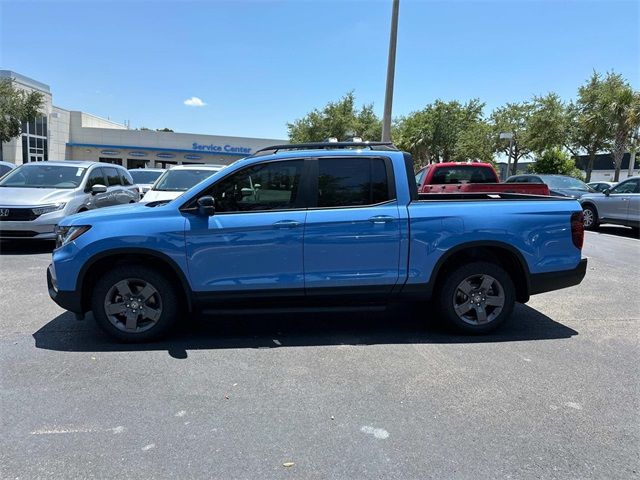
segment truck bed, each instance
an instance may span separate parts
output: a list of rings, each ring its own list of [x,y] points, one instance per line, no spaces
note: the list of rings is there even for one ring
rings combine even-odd
[[[540,195],[550,195],[548,186],[545,184],[521,183],[464,183],[462,184],[445,184],[423,185],[419,192],[422,194],[448,193],[469,192],[482,192],[495,193],[499,192],[512,193],[518,193]]]

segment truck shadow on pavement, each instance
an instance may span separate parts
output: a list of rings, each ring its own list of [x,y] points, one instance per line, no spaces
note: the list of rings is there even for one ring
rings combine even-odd
[[[26,255],[51,253],[55,246],[55,242],[46,240],[28,240],[24,241],[16,240],[0,240],[0,255]]]
[[[167,340],[145,344],[125,344],[116,342],[99,330],[90,313],[84,321],[76,321],[73,315],[67,312],[58,316],[33,334],[36,348],[67,352],[113,352],[166,350],[170,356],[179,359],[187,358],[189,350],[208,350],[238,348],[277,348],[315,346],[365,345],[390,344],[465,344],[560,339],[570,338],[579,332],[555,321],[529,306],[518,304],[510,321],[493,334],[481,336],[467,336],[454,333],[436,320],[423,322],[417,308],[400,306],[391,308],[385,312],[313,314],[302,313],[246,315],[241,314],[212,317],[205,316],[187,320]]]

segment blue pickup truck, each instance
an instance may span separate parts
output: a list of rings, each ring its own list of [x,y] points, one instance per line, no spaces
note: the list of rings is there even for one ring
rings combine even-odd
[[[511,315],[515,302],[525,302],[534,294],[579,284],[585,275],[587,260],[580,255],[584,237],[581,206],[576,200],[517,194],[418,194],[411,156],[386,143],[332,143],[273,146],[232,164],[173,200],[102,209],[67,217],[57,228],[57,245],[47,275],[49,292],[54,301],[82,319],[88,310],[105,332],[125,342],[148,341],[164,336],[185,313],[225,311],[236,309],[381,308],[392,302],[417,302],[432,300],[436,313],[466,333],[484,333],[495,329]]]

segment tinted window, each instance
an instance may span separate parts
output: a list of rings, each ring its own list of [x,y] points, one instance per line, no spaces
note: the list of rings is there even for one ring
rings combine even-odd
[[[120,185],[121,183],[120,177],[117,169],[108,167],[110,168],[104,168],[105,173],[107,177],[108,186],[111,186]]]
[[[371,159],[363,158],[351,159],[337,158],[333,159],[325,158],[319,160],[318,197],[318,207],[354,206],[376,204],[389,200],[389,188],[385,165],[383,159]]]
[[[555,189],[565,189],[587,191],[594,191],[582,181],[572,177],[562,176],[546,176],[542,178],[543,182],[547,184],[550,188]]]
[[[482,167],[470,165],[463,165],[452,167],[441,167],[435,166],[435,171],[431,181],[432,184],[450,184],[473,183],[495,183],[497,179],[492,169],[487,167]]]
[[[510,177],[504,182],[507,183],[526,183],[529,181],[524,177]]]
[[[88,192],[95,184],[105,185],[105,181],[102,170],[101,168],[96,168],[91,171],[87,180],[86,186],[85,188]]]
[[[121,178],[122,185],[129,186],[134,184],[133,179],[127,170],[120,170]]]
[[[426,174],[428,170],[428,168],[425,168],[418,173],[415,178],[416,178],[416,183],[418,187],[422,186],[422,183]]]
[[[287,209],[299,207],[297,202],[300,182],[303,166],[303,160],[272,162],[253,166],[242,170],[222,180],[214,186],[212,194],[216,201],[216,209],[223,212],[262,210]]]
[[[624,193],[638,193],[638,189],[639,181],[635,179],[623,182],[618,185],[611,190],[611,193],[619,194]]]
[[[0,180],[0,186],[5,187],[28,188],[47,188],[70,189],[76,188],[80,185],[87,170],[85,167],[69,166],[50,165],[40,163],[36,164],[28,164],[22,165],[11,171]]]

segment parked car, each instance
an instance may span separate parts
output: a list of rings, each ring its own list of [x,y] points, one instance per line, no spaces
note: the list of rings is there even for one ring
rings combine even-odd
[[[597,182],[591,182],[586,184],[597,192],[602,192],[605,190],[613,188],[618,183],[616,182],[599,181]]]
[[[149,202],[163,200],[170,200],[176,198],[186,191],[215,173],[223,169],[223,165],[178,165],[164,172],[156,181],[150,190],[145,194],[144,201]]]
[[[584,233],[580,203],[572,199],[514,194],[417,194],[412,157],[385,143],[371,143],[354,150],[351,143],[278,145],[238,161],[211,176],[172,201],[139,204],[130,208],[118,207],[72,216],[60,222],[58,239],[47,274],[50,295],[57,304],[81,317],[89,310],[102,329],[122,341],[147,341],[164,335],[188,311],[195,312],[234,308],[380,308],[392,301],[423,301],[433,298],[441,316],[463,331],[480,334],[495,329],[511,315],[516,301],[527,302],[530,295],[575,285],[585,276],[587,260],[580,257]]]
[[[15,164],[3,161],[0,161],[0,178],[13,169],[16,168]]]
[[[500,183],[498,175],[491,163],[474,162],[470,163],[449,162],[431,164],[423,168],[415,175],[419,193],[471,193],[475,192],[494,193],[502,192],[511,193],[522,193],[544,195],[549,195],[549,189],[545,184],[522,183]]]
[[[135,184],[138,186],[141,198],[150,190],[155,182],[166,170],[164,169],[142,168],[136,169],[130,169],[129,172],[133,179]]]
[[[505,183],[531,183],[536,184],[543,183],[547,185],[550,191],[551,195],[566,197],[577,199],[589,193],[594,193],[596,191],[580,180],[573,177],[563,175],[543,174],[525,174],[512,176],[507,179]]]
[[[120,166],[95,162],[69,161],[48,161],[22,164],[0,179],[0,238],[41,239],[55,239],[54,228],[62,219],[69,215],[106,206],[133,203],[139,200],[138,190],[127,170]]]
[[[586,195],[582,196],[580,200],[583,210],[585,228],[592,230],[597,229],[600,224],[605,223],[609,223],[628,226],[636,229],[640,228],[640,177],[632,177],[601,193]]]

